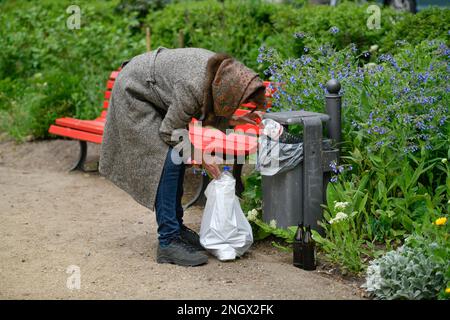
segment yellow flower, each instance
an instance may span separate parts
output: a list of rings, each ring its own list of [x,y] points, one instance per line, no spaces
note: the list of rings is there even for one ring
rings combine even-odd
[[[439,225],[443,225],[447,222],[447,218],[445,217],[440,217],[442,218],[438,218],[435,222],[435,224],[439,226]]]
[[[446,288],[445,291],[446,294],[450,294],[450,288]]]

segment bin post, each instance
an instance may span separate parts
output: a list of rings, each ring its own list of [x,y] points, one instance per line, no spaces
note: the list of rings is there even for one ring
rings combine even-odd
[[[322,157],[322,120],[318,117],[305,117],[303,121],[304,130],[303,135],[304,138],[303,143],[304,156],[303,171],[303,195],[298,195],[303,197],[303,223],[306,225],[310,225],[312,229],[316,230],[322,233],[322,229],[317,222],[322,220],[322,210],[321,205],[323,202],[323,180]]]
[[[328,135],[328,138],[332,140],[332,144],[336,146],[337,149],[333,157],[336,157],[336,162],[339,162],[340,154],[339,146],[341,141],[341,107],[342,97],[339,93],[341,86],[338,80],[332,79],[327,82],[326,87],[328,93],[326,95],[326,111],[330,118],[326,126]],[[329,162],[323,165],[325,165],[323,177],[323,203],[326,204],[327,202],[327,188],[332,174],[330,173]]]
[[[342,97],[339,93],[341,86],[338,80],[334,79],[330,79],[326,84],[326,88],[328,92],[326,95],[326,111],[330,118],[327,124],[327,131],[329,137],[338,147],[341,141],[341,103]]]

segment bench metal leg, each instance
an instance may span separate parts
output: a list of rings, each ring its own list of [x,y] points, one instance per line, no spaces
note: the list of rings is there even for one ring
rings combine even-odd
[[[244,185],[242,181],[241,175],[242,175],[243,164],[237,164],[236,161],[235,161],[232,172],[234,179],[235,177],[236,183],[236,195],[240,198],[244,190]]]
[[[203,192],[207,189],[206,188],[210,181],[210,179],[208,175],[203,175],[202,174],[200,183],[196,191],[196,192],[195,196],[182,208],[185,210],[192,206],[196,204],[200,205],[204,205],[206,202],[206,198]]]
[[[88,142],[79,140],[79,147],[80,145],[79,155],[78,159],[74,165],[70,170],[71,171],[77,171],[75,170],[85,171],[84,169],[84,165],[86,160],[87,154],[87,143]]]

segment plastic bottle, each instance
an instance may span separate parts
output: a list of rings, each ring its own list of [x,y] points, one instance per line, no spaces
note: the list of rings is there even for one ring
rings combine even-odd
[[[273,140],[279,141],[280,143],[291,144],[296,144],[302,142],[302,137],[288,132],[280,123],[271,119],[263,119],[262,122],[264,126],[263,133]]]
[[[315,254],[316,247],[314,239],[312,238],[311,227],[307,225],[305,234],[303,244],[304,242],[303,261],[303,269],[306,270],[315,270],[316,268],[316,264],[315,260],[316,252]]]
[[[303,268],[304,262],[303,264],[304,248],[304,237],[305,233],[303,223],[299,223],[298,226],[294,239],[293,248],[293,265],[299,268]]]
[[[273,140],[278,140],[279,136],[280,137],[284,130],[283,126],[279,123],[271,119],[263,119],[262,122],[264,126],[263,133],[269,137]]]
[[[234,178],[231,172],[231,167],[229,166],[224,166],[223,169],[223,173],[222,171],[221,177],[226,176],[227,176],[234,179]]]

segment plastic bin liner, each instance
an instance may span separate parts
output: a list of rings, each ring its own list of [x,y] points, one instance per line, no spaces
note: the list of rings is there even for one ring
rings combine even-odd
[[[240,206],[239,200],[235,194],[235,180],[230,172],[223,172],[219,178],[211,181],[204,192],[207,198],[200,229],[200,241],[201,245],[220,260],[232,260],[244,254],[249,248],[253,242],[253,236],[251,227],[244,214]]]
[[[295,136],[284,130],[280,124],[273,120],[269,119],[264,119],[263,123],[265,127],[262,134],[258,140],[259,146],[256,166],[256,170],[262,174],[260,175],[271,176],[292,169],[298,165],[303,160],[303,143],[300,136]]]

